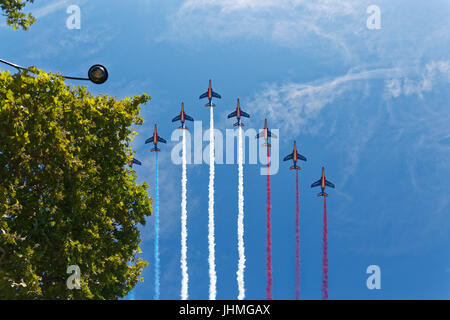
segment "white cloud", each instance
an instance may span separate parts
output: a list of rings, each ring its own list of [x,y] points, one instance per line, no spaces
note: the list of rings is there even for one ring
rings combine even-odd
[[[285,129],[291,132],[295,135],[299,133],[302,128],[307,131],[313,131],[318,129],[309,125],[309,120],[316,118],[322,109],[326,106],[330,104],[345,93],[351,91],[354,87],[354,82],[365,82],[371,79],[382,79],[399,75],[405,72],[405,70],[391,68],[393,69],[376,69],[368,71],[363,71],[355,72],[351,70],[345,75],[332,79],[327,79],[305,84],[298,83],[276,84],[268,84],[263,91],[256,94],[254,98],[247,102],[250,113],[254,114],[258,118],[269,118],[274,122],[277,127]],[[290,117],[285,117],[287,113]]]
[[[48,5],[41,7],[40,7],[35,10],[33,10],[33,16],[37,19],[38,19],[42,18],[67,6],[70,5],[69,0],[59,0],[61,1],[56,1]]]
[[[318,0],[314,1],[296,0],[187,0],[181,7],[181,11],[200,10],[206,10],[216,9],[220,14],[234,13],[237,11],[245,10],[253,12],[259,12],[271,10],[284,10],[303,9],[305,8],[311,11],[319,11],[329,17],[338,14],[354,14],[356,5],[355,7],[354,1],[346,0],[339,1],[329,0]]]
[[[59,10],[60,10],[66,6],[70,5],[73,1],[72,0],[69,4],[69,0],[57,0],[59,1],[54,1],[53,3],[43,6],[38,7],[37,5],[33,6],[32,4],[27,6],[26,8],[27,10],[31,8],[32,15],[37,19],[38,19],[42,18]],[[5,23],[4,21],[0,23],[0,27],[7,27],[6,21]]]
[[[187,0],[181,7],[182,10],[195,10],[204,9],[210,7],[214,7],[218,9],[222,12],[231,12],[244,9],[249,10],[264,10],[273,8],[284,7],[288,4],[292,5],[300,1],[284,0],[279,1],[269,0]]]
[[[402,95],[409,96],[414,94],[423,99],[423,93],[429,92],[433,89],[433,85],[438,81],[450,82],[450,60],[445,60],[441,61],[430,61],[420,75],[416,76],[417,79],[406,77],[399,78],[399,77],[386,80],[386,92],[388,98],[396,98]]]
[[[356,91],[363,95],[363,90],[371,90],[367,87],[370,80],[385,80],[385,99],[397,98],[402,95],[408,96],[414,94],[423,99],[423,93],[432,91],[434,85],[439,82],[450,82],[450,60],[445,61],[433,61],[427,64],[421,71],[417,72],[412,68],[385,68],[362,71],[351,69],[347,74],[331,79],[324,79],[309,83],[266,84],[264,89],[253,96],[247,103],[249,111],[256,119],[270,118],[273,126],[285,129],[297,135],[301,130],[313,133],[318,131],[317,123],[310,121],[316,119],[323,108],[334,103],[339,98]],[[286,114],[291,115],[286,118]]]
[[[168,27],[156,40],[163,41],[168,40],[189,44],[196,48],[206,43],[210,45],[216,42],[239,42],[251,40],[273,44],[283,48],[295,49],[315,56],[319,59],[333,59],[351,65],[357,65],[373,59],[380,65],[388,66],[417,64],[422,62],[424,57],[436,59],[441,59],[446,56],[448,51],[445,45],[449,39],[450,21],[445,13],[445,5],[431,5],[427,3],[417,2],[380,0],[375,4],[381,8],[381,30],[369,30],[365,24],[369,16],[366,11],[367,7],[374,4],[372,0],[355,1],[351,0],[218,0],[185,0],[176,11],[167,15]]]
[[[176,13],[169,17],[170,24],[168,32],[160,38],[165,39],[174,39],[178,41],[190,41],[194,38],[201,39],[207,38],[216,40],[233,38],[237,36],[260,39],[271,40],[288,47],[298,47],[307,45],[306,39],[317,37],[333,43],[347,50],[345,42],[341,36],[343,30],[353,24],[354,18],[360,11],[364,13],[365,9],[359,8],[360,4],[354,1],[346,0],[339,1],[321,0],[314,1],[292,0],[186,0]]]
[[[402,92],[402,83],[400,79],[389,79],[391,80],[386,80],[386,88],[389,93],[392,97],[399,97]]]

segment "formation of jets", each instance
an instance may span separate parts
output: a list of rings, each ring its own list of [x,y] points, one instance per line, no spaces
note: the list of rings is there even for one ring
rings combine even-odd
[[[290,170],[300,170],[300,168],[297,164],[298,160],[307,161],[306,157],[300,154],[297,149],[296,142],[295,140],[292,153],[284,157],[283,161],[293,160],[293,164],[290,168]],[[311,188],[321,186],[321,191],[318,196],[328,197],[328,193],[325,193],[325,187],[335,188],[335,185],[325,178],[325,170],[322,166],[322,174],[321,178],[312,184]],[[242,110],[240,106],[240,102],[238,97],[237,102],[236,110],[229,114],[228,118],[236,117],[237,121],[233,126],[244,126],[240,119],[243,117],[250,118],[250,115]],[[264,129],[256,135],[257,139],[261,137],[264,138],[265,142],[262,146],[267,147],[271,147],[269,140],[271,138],[277,138],[277,136],[270,131],[267,123],[267,119],[265,119]],[[215,107],[211,100],[214,98],[221,98],[221,95],[213,91],[211,81],[209,80],[208,90],[199,97],[199,99],[207,98],[208,102],[204,107]],[[181,126],[177,129],[188,129],[185,125],[185,121],[195,121],[192,117],[186,114],[184,110],[184,104],[182,101],[180,114],[173,118],[172,122],[181,121]],[[166,140],[158,136],[156,123],[155,125],[153,135],[145,141],[145,144],[152,143],[155,145],[151,150],[151,152],[159,152],[157,142],[166,143]],[[142,164],[138,159],[133,158],[128,165],[132,168],[133,164],[141,165]]]

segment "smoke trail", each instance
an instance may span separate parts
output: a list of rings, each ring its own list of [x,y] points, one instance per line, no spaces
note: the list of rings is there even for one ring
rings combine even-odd
[[[298,170],[296,170],[296,281],[295,286],[296,296],[296,300],[300,300],[300,246],[299,225],[299,215],[300,211],[299,206],[299,183]]]
[[[326,202],[326,198],[324,195],[324,216],[323,220],[324,224],[323,235],[323,273],[322,294],[322,299],[327,301],[328,297],[328,260],[327,233],[327,221]]]
[[[238,157],[239,175],[238,198],[238,207],[239,211],[238,216],[238,246],[239,258],[237,275],[237,279],[239,292],[238,299],[242,301],[245,297],[245,289],[244,274],[245,264],[246,258],[245,258],[244,235],[244,213],[243,176],[243,166],[242,129],[243,128],[239,127],[239,144]]]
[[[181,262],[182,277],[181,294],[181,300],[188,300],[188,278],[187,255],[187,199],[186,195],[187,185],[186,162],[186,157],[185,150],[186,152],[185,130],[183,130],[183,138],[182,171],[182,190],[181,213]]]
[[[210,110],[210,158],[209,195],[208,220],[209,218],[208,227],[209,231],[208,233],[209,255],[209,274],[210,278],[209,299],[214,301],[216,298],[216,283],[217,279],[215,267],[215,246],[214,223],[214,177],[215,173],[214,166],[215,159],[214,154],[214,127],[213,108],[211,105]]]
[[[155,272],[154,276],[155,280],[154,300],[159,300],[160,293],[159,288],[160,290],[160,273],[159,266],[160,268],[159,251],[159,175],[158,152],[155,151],[156,159],[156,163],[155,186],[155,235],[154,250]]]
[[[267,277],[266,294],[267,300],[272,300],[272,268],[271,245],[271,218],[270,213],[271,209],[270,190],[270,161],[269,146],[267,146],[267,169],[268,167],[267,176],[267,212],[266,216],[267,224],[267,247],[266,245],[267,257],[266,265],[267,271]]]
[[[132,290],[129,295],[129,300],[135,300],[134,293]]]

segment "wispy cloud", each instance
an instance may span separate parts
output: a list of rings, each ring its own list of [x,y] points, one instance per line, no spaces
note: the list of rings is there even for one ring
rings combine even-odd
[[[68,0],[59,0],[45,6],[37,8],[37,9],[33,11],[33,16],[38,19],[42,18],[59,10],[73,3]]]
[[[330,79],[317,80],[311,83],[292,83],[281,84],[273,83],[264,85],[264,89],[257,93],[247,101],[248,109],[257,118],[270,118],[277,127],[285,129],[295,135],[304,132],[315,133],[319,130],[315,123],[309,120],[315,120],[325,106],[332,106],[334,102],[345,94],[354,93],[363,96],[366,89],[362,84],[367,84],[372,80],[385,80],[384,96],[379,98],[389,99],[396,98],[402,95],[408,96],[414,94],[423,99],[423,93],[432,91],[433,87],[437,83],[450,82],[450,60],[430,61],[419,73],[413,67],[407,68],[382,68],[362,71],[357,69],[351,69],[345,75]],[[291,115],[286,118],[286,114]]]
[[[50,4],[44,5],[46,6],[30,5],[25,8],[28,9],[32,8],[31,9],[32,14],[35,18],[39,19],[51,14],[71,4],[73,4],[73,1],[65,0],[57,0]],[[4,27],[8,25],[3,20],[0,24],[0,27]],[[81,3],[85,1],[81,0]],[[80,2],[79,0],[78,3]]]
[[[84,58],[94,56],[103,50],[117,35],[117,31],[109,21],[103,21],[95,24],[85,22],[85,17],[89,15],[96,10],[95,5],[84,0],[59,0],[51,3],[45,6],[38,6],[38,2],[30,7],[31,12],[37,19],[37,24],[31,28],[32,32],[38,30],[28,43],[29,48],[39,48],[39,50],[27,50],[26,55],[33,61],[44,58],[59,58],[61,55],[71,59],[75,56]],[[76,5],[80,6],[81,14],[81,30],[69,30],[66,26],[65,21],[69,16],[65,9],[71,5]],[[76,55],[70,57],[70,54],[78,50]]]
[[[317,126],[311,126],[309,120],[316,118],[320,112],[325,106],[329,105],[339,97],[353,89],[356,82],[364,82],[373,79],[397,78],[409,71],[405,69],[389,68],[391,69],[377,69],[366,71],[360,71],[350,70],[347,74],[331,79],[326,79],[304,84],[300,83],[274,84],[267,84],[263,90],[259,92],[247,103],[250,112],[258,118],[270,118],[279,128],[283,128],[295,135],[302,130],[314,133],[318,130]],[[286,114],[291,115],[286,118]]]
[[[402,95],[409,96],[414,94],[423,99],[423,93],[432,91],[433,85],[436,81],[443,81],[450,82],[450,60],[444,60],[442,61],[433,61],[429,62],[421,73],[415,77],[417,79],[406,77],[394,77],[386,81],[386,89],[387,98],[396,98]]]
[[[160,37],[163,39],[174,39],[180,41],[189,41],[196,38],[201,39],[206,37],[210,39],[227,39],[238,36],[261,39],[272,40],[284,46],[293,47],[305,46],[308,42],[301,42],[312,36],[328,40],[339,46],[346,47],[339,30],[342,30],[342,25],[333,32],[328,32],[328,25],[338,23],[342,19],[353,20],[352,16],[356,15],[360,5],[348,0],[338,1],[321,0],[315,1],[288,0],[188,0],[181,5],[180,9],[168,18],[169,24],[168,32]]]
[[[351,65],[357,65],[366,60],[369,55],[385,65],[403,64],[408,65],[420,62],[425,55],[440,58],[449,51],[444,48],[450,37],[448,32],[450,21],[445,13],[449,8],[448,3],[443,2],[437,6],[431,6],[422,2],[378,0],[375,4],[381,8],[381,30],[369,30],[365,24],[369,16],[366,11],[369,5],[374,5],[372,0],[355,1],[351,0],[334,1],[330,0],[309,1],[305,0],[185,0],[176,11],[168,14],[166,31],[159,36],[158,41],[168,40],[192,44],[210,43],[221,41],[238,41],[253,40],[266,42],[290,49],[301,49],[303,53],[308,52],[324,58],[331,56]]]

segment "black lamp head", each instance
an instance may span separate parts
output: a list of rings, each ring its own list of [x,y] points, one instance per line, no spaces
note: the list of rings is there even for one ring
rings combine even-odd
[[[108,73],[107,68],[101,65],[97,64],[89,68],[88,74],[89,80],[96,84],[101,84],[105,82],[108,78]]]

